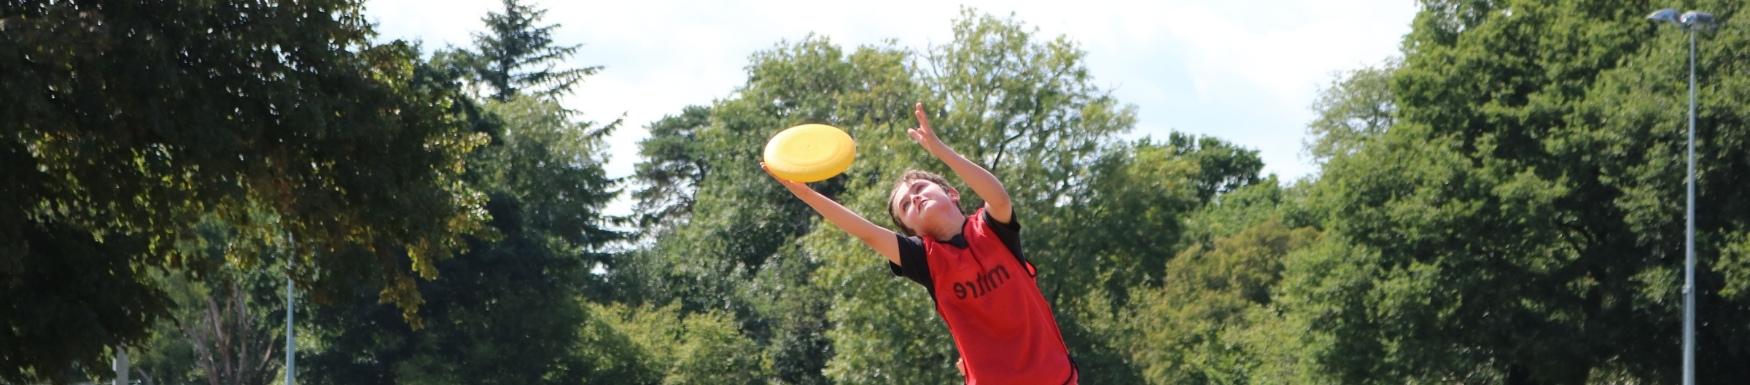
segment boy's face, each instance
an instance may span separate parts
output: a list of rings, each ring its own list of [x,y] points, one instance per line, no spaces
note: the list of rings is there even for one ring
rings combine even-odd
[[[921,235],[928,234],[934,235],[944,226],[957,227],[964,218],[957,205],[958,192],[950,188],[946,189],[934,182],[923,179],[913,179],[907,183],[896,187],[890,207],[902,224]]]

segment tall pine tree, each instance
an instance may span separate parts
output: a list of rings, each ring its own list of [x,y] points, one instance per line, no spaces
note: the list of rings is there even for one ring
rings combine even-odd
[[[476,47],[436,54],[434,60],[450,85],[471,76],[494,89],[484,100],[462,100],[458,108],[470,111],[471,128],[491,134],[492,142],[469,157],[467,180],[488,195],[489,226],[498,236],[469,238],[469,251],[436,265],[444,278],[419,285],[426,299],[423,326],[399,323],[367,292],[359,292],[346,303],[314,311],[310,317],[326,348],[305,360],[307,382],[318,384],[464,383],[473,384],[539,384],[584,383],[618,373],[599,361],[621,362],[628,352],[584,344],[598,343],[579,326],[598,323],[577,298],[602,296],[605,279],[591,272],[612,262],[605,245],[624,236],[606,226],[615,219],[602,214],[602,208],[618,194],[614,180],[605,175],[601,140],[618,122],[601,125],[577,120],[577,112],[564,108],[555,96],[569,92],[579,79],[598,68],[559,69],[576,47],[555,47],[549,36],[552,26],[534,26],[544,12],[507,1],[505,13],[487,16],[490,32],[479,35]]]
[[[476,34],[472,65],[476,75],[493,90],[491,98],[498,101],[505,101],[517,95],[552,96],[569,92],[583,77],[596,73],[602,67],[558,68],[559,64],[574,53],[580,45],[555,46],[551,36],[552,32],[560,24],[538,25],[546,11],[523,4],[516,0],[504,0],[504,13],[489,13],[483,20],[487,25],[489,32]]]

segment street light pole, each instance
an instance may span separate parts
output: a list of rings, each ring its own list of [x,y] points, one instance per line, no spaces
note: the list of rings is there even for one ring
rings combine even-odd
[[[1687,147],[1686,204],[1685,253],[1685,281],[1682,288],[1684,312],[1683,317],[1683,363],[1682,384],[1687,385],[1694,385],[1695,340],[1695,289],[1694,280],[1696,260],[1694,248],[1695,164],[1696,98],[1696,35],[1699,29],[1709,26],[1713,23],[1713,15],[1705,12],[1689,11],[1679,15],[1676,9],[1667,8],[1656,11],[1647,17],[1652,21],[1674,23],[1687,32],[1689,36],[1689,97]]]
[[[295,334],[293,326],[293,315],[295,306],[294,302],[295,294],[292,279],[288,272],[286,280],[286,315],[285,335],[286,341],[285,354],[285,380],[284,385],[295,385],[295,379]]]
[[[1684,295],[1683,354],[1683,385],[1694,385],[1695,339],[1695,295],[1694,280],[1696,260],[1694,248],[1695,166],[1695,128],[1696,92],[1695,57],[1696,33],[1692,27],[1688,29],[1690,43],[1689,58],[1690,73],[1689,82],[1689,91],[1687,175],[1685,251],[1685,283],[1682,290]]]
[[[286,313],[285,336],[286,341],[285,354],[285,376],[284,385],[295,385],[295,363],[296,349],[294,323],[295,300],[294,282],[291,275],[296,258],[295,251],[288,251],[286,264]],[[288,244],[295,244],[295,238],[288,234]],[[294,248],[288,247],[288,249],[296,250]]]

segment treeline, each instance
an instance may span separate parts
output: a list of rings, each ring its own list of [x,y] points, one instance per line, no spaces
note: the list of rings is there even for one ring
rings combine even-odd
[[[1645,22],[1646,3],[1573,1],[1424,1],[1399,59],[1341,74],[1319,97],[1306,148],[1322,168],[1304,181],[1264,176],[1257,152],[1217,138],[1185,135],[1126,140],[1138,112],[1098,85],[1074,39],[1043,36],[1021,21],[964,9],[942,45],[842,47],[818,35],[780,43],[749,58],[747,81],[708,105],[688,106],[648,125],[635,175],[621,181],[605,177],[603,137],[622,123],[587,122],[557,101],[600,67],[564,68],[575,47],[552,41],[541,10],[509,0],[470,46],[428,53],[403,42],[373,43],[357,2],[142,4],[10,2],[0,16],[0,115],[14,117],[1,137],[0,276],[0,382],[61,382],[103,377],[114,349],[128,348],[140,377],[155,383],[274,384],[283,370],[284,282],[296,282],[298,381],[322,384],[752,384],[954,384],[956,352],[925,291],[890,274],[879,256],[819,218],[761,172],[757,161],[764,141],[779,128],[818,121],[847,129],[857,140],[859,158],[846,174],[813,185],[852,209],[878,219],[894,176],[909,168],[947,172],[905,136],[913,101],[925,102],[943,140],[1002,179],[1013,197],[1024,246],[1088,384],[1678,383],[1683,247],[1686,35]],[[1750,199],[1750,128],[1750,53],[1737,2],[1701,2],[1721,26],[1700,33],[1697,192],[1699,382],[1732,384],[1750,375]],[[621,193],[636,201],[632,217],[605,216],[603,207]]]

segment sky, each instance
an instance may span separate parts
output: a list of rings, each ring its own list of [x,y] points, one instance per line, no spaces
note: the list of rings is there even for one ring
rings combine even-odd
[[[998,16],[1011,16],[1037,30],[1037,40],[1066,36],[1086,51],[1085,65],[1097,85],[1112,90],[1114,98],[1137,107],[1138,121],[1129,138],[1162,137],[1175,131],[1216,137],[1259,152],[1267,174],[1276,174],[1285,182],[1317,174],[1317,167],[1303,151],[1307,124],[1316,116],[1311,107],[1317,95],[1344,71],[1376,65],[1394,57],[1416,11],[1414,0],[1237,0],[921,1],[903,0],[874,2],[777,0],[773,1],[549,1],[535,0],[527,2],[548,11],[542,22],[560,25],[551,36],[558,44],[581,44],[569,67],[604,66],[561,102],[583,114],[582,119],[604,123],[623,116],[626,123],[608,139],[610,155],[606,169],[610,177],[631,175],[646,125],[690,105],[708,105],[744,84],[750,55],[816,33],[847,49],[895,38],[900,46],[921,51],[952,39],[951,25],[963,5]],[[484,31],[483,15],[503,9],[499,0],[367,0],[365,16],[375,24],[380,39],[420,41],[428,51],[449,46],[471,46],[472,34]],[[609,212],[625,212],[630,205],[622,201],[609,206]]]

